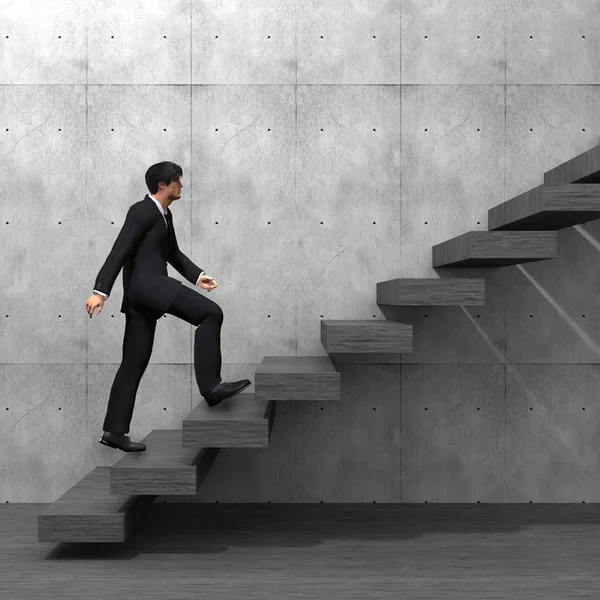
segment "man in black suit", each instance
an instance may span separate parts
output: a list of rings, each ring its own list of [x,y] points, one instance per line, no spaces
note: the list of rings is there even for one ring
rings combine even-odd
[[[213,406],[240,393],[251,384],[247,379],[235,382],[222,382],[220,375],[221,364],[220,337],[223,313],[216,303],[184,286],[181,281],[167,276],[167,262],[189,281],[210,292],[219,285],[180,251],[178,246],[169,205],[181,197],[181,167],[169,161],[155,164],[147,170],[145,177],[150,194],[131,206],[115,242],[95,281],[94,293],[86,302],[86,308],[91,318],[96,307],[100,313],[119,272],[123,268],[123,299],[120,311],[126,315],[122,361],[112,386],[100,443],[128,452],[146,450],[145,444],[130,441],[128,434],[139,383],[151,356],[157,319],[166,313],[176,316],[197,327],[195,334],[194,361],[196,380],[202,395],[209,406]]]

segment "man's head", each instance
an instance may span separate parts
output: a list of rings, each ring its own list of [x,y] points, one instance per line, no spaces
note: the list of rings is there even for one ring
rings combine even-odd
[[[159,200],[165,200],[169,205],[172,201],[180,198],[182,185],[181,182],[182,170],[180,166],[170,161],[165,161],[153,165],[148,169],[145,175],[145,179],[149,192]]]

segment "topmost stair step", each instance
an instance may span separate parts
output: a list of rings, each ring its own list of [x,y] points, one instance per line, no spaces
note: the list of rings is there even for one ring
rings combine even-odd
[[[488,212],[488,229],[496,231],[503,230],[554,230],[554,231],[600,218],[600,184],[587,183],[562,184],[545,184],[538,186],[503,203],[492,208]]]
[[[544,184],[565,183],[600,183],[600,145],[586,151],[562,164],[544,173]]]

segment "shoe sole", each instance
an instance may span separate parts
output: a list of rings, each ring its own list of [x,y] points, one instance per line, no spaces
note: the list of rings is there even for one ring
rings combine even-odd
[[[252,384],[249,381],[246,385],[236,392],[231,395],[224,398],[219,399],[213,402],[209,402],[209,401],[206,397],[205,399],[206,403],[211,407],[212,407],[220,403],[224,400],[226,400],[236,396]]]
[[[117,446],[107,441],[102,438],[100,438],[99,441],[102,444],[108,446],[112,448],[117,449]]]
[[[100,438],[99,442],[104,445],[105,445],[114,449],[119,449],[123,451],[124,452],[135,452],[144,451],[145,449],[146,448],[140,449],[129,450],[125,450],[110,442],[101,438]]]

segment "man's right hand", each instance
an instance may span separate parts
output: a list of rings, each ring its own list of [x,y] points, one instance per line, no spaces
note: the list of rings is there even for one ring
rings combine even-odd
[[[99,308],[97,314],[99,315],[102,309],[105,299],[105,298],[98,294],[94,293],[93,295],[89,297],[86,301],[86,309],[89,314],[91,320],[95,308]]]

